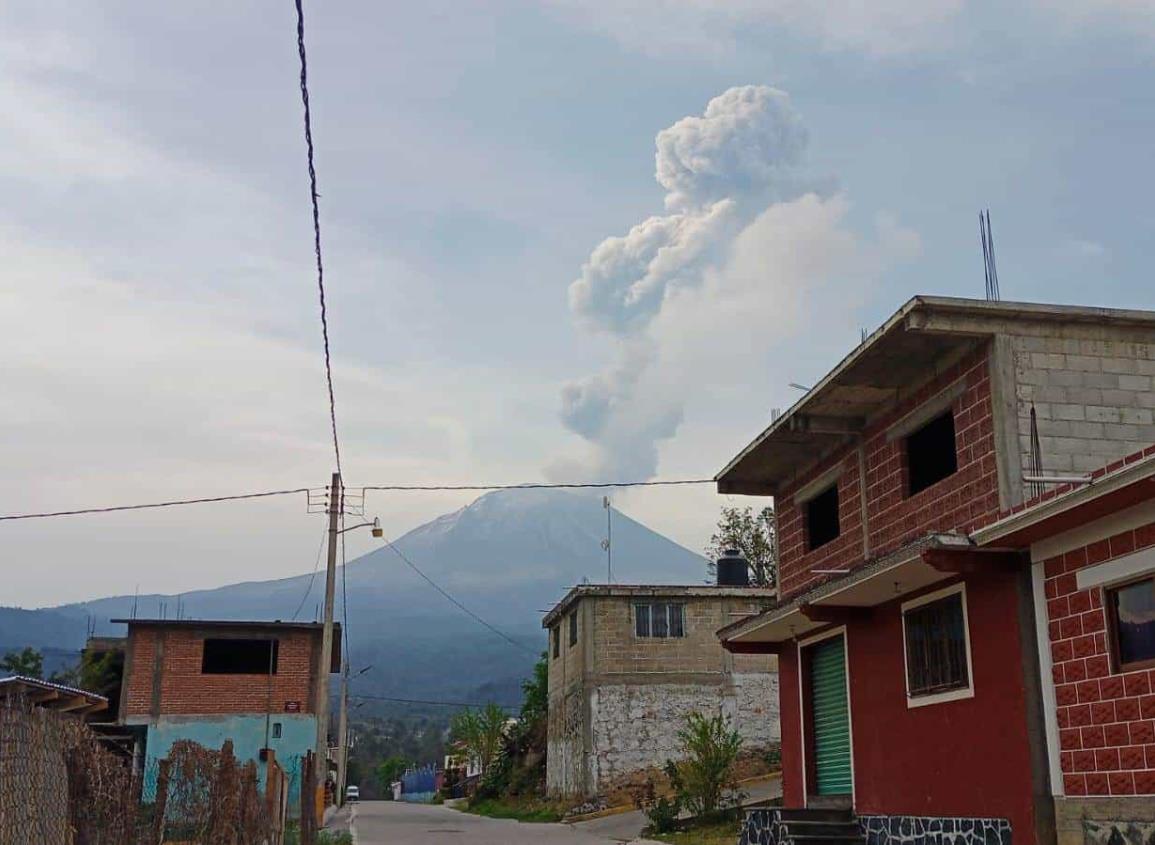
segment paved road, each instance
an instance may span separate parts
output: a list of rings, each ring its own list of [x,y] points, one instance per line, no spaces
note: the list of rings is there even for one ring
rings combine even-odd
[[[357,804],[353,814],[352,826],[358,845],[442,845],[447,842],[463,845],[604,845],[621,841],[575,829],[572,825],[556,824],[522,824],[514,821],[483,818],[440,806],[408,804],[401,802],[367,801]]]

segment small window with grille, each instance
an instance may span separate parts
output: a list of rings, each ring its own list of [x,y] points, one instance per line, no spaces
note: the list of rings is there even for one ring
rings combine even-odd
[[[969,634],[967,624],[965,586],[961,584],[903,604],[902,608],[908,706],[918,706],[973,696]]]
[[[685,636],[684,604],[672,602],[645,602],[635,604],[635,635],[639,638],[680,638]]]
[[[578,638],[578,622],[576,611],[569,615],[569,646],[572,647],[576,645]]]

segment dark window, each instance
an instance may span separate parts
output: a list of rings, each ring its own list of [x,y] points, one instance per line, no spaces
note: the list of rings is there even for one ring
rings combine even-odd
[[[560,653],[560,637],[559,626],[556,625],[551,628],[550,633],[552,641],[552,650],[553,658],[558,658]]]
[[[807,541],[808,550],[814,550],[837,538],[840,532],[838,487],[837,483],[805,503],[806,511]]]
[[[908,475],[908,492],[912,496],[956,472],[958,468],[956,451],[954,417],[952,411],[948,411],[933,419],[907,437],[906,442],[906,451]]]
[[[282,723],[278,722],[274,722],[272,725],[272,738],[277,739],[282,739]]]
[[[277,674],[278,641],[274,639],[205,639],[203,643],[202,674]]]
[[[1105,591],[1106,603],[1111,624],[1112,650],[1116,671],[1124,671],[1155,667],[1155,577],[1148,578]]]
[[[684,613],[684,605],[677,603],[653,602],[655,603],[635,603],[635,635],[640,638],[679,638],[685,636]]]
[[[903,613],[908,681],[908,694],[912,697],[930,695],[969,687],[969,681],[966,636],[962,593],[956,593],[941,599],[909,610]]]
[[[576,611],[569,616],[569,643],[570,647],[576,645],[578,637],[578,623]]]

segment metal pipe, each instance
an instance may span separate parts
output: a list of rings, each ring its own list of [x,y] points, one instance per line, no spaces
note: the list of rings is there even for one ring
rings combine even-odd
[[[1075,484],[1091,484],[1094,480],[1088,475],[1082,475],[1078,476],[1072,475],[1041,475],[1023,474],[1023,481],[1027,483],[1052,484],[1062,484],[1066,483]]]

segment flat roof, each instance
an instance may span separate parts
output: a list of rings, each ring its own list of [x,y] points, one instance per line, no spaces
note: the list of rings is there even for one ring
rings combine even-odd
[[[615,598],[620,597],[695,598],[760,598],[769,603],[775,600],[778,591],[772,587],[739,587],[704,585],[632,585],[610,584],[584,584],[573,587],[543,618],[542,627],[547,629],[574,604],[581,598],[590,597]]]
[[[316,622],[283,622],[279,620],[266,621],[238,620],[171,619],[149,618],[114,618],[109,621],[114,624],[141,625],[152,627],[197,628],[211,627],[234,628],[322,630],[324,624]],[[334,621],[334,630],[340,630],[340,623]]]
[[[956,360],[995,334],[1008,332],[1013,324],[1044,323],[1107,325],[1155,330],[1155,312],[1151,311],[1015,302],[1004,302],[919,295],[909,300],[728,463],[715,477],[719,492],[769,496],[805,468],[862,431],[868,420],[924,383],[945,362]]]

